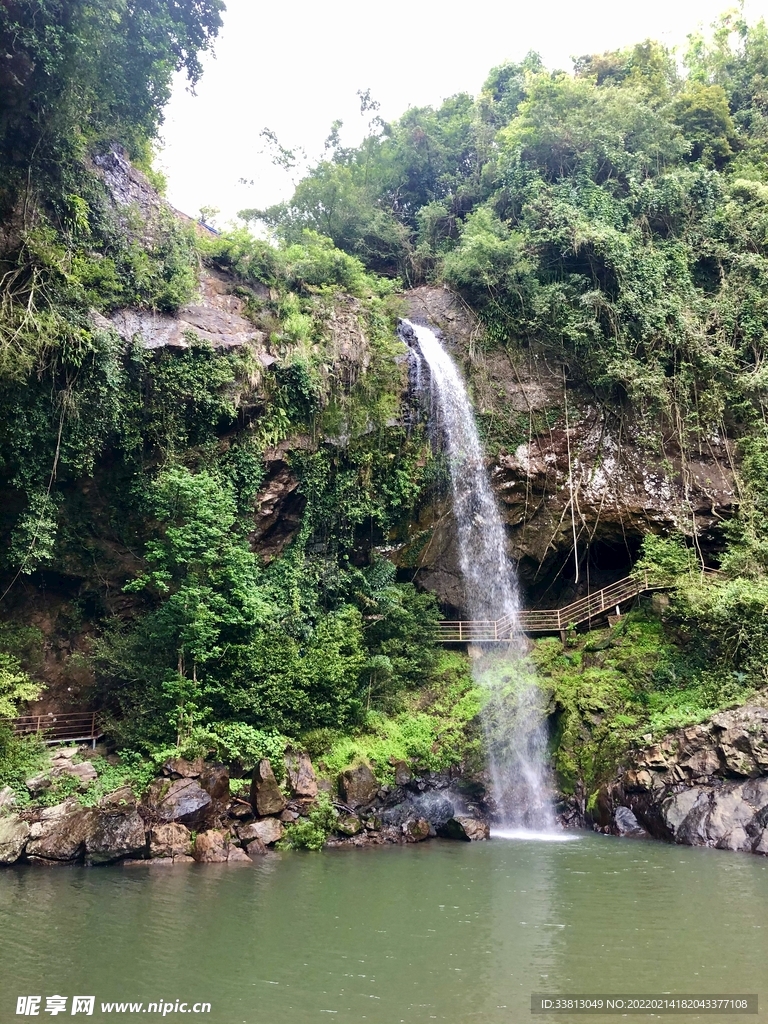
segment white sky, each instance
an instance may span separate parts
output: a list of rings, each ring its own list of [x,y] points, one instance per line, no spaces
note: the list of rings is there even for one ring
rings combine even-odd
[[[434,104],[460,91],[477,94],[489,70],[507,59],[520,60],[530,49],[541,53],[547,66],[570,70],[570,57],[612,49],[652,37],[671,45],[684,45],[686,34],[700,26],[708,26],[720,12],[734,5],[727,0],[515,0],[476,0],[458,5],[432,0],[388,0],[375,4],[349,0],[295,0],[289,3],[228,0],[223,29],[216,45],[215,58],[206,58],[204,76],[193,97],[179,81],[167,111],[163,133],[166,145],[157,163],[169,176],[168,198],[176,207],[195,217],[202,205],[219,207],[221,224],[233,218],[240,208],[266,206],[291,194],[291,176],[272,166],[258,134],[265,126],[275,131],[283,147],[303,146],[310,158],[317,158],[334,119],[344,120],[344,143],[358,143],[364,130],[356,90],[370,88],[385,120],[397,118],[407,107]],[[768,14],[768,0],[747,0],[745,10],[750,22]],[[253,187],[239,185],[240,178],[256,181]]]

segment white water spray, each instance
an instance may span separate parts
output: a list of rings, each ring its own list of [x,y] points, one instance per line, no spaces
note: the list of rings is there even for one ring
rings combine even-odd
[[[460,563],[465,586],[465,604],[472,620],[504,620],[507,642],[485,646],[482,656],[473,660],[473,675],[489,691],[483,718],[494,799],[501,824],[550,832],[554,826],[545,770],[546,736],[540,691],[525,653],[525,644],[519,621],[519,601],[515,571],[507,556],[505,532],[484,465],[483,454],[469,397],[459,372],[431,329],[403,320],[402,332],[415,362],[415,385],[420,388],[428,368],[433,420],[444,437],[450,472]]]

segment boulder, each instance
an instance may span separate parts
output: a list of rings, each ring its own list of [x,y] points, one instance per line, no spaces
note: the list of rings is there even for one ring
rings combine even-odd
[[[14,791],[11,786],[6,786],[0,789],[0,809],[12,807],[16,802],[16,796]]]
[[[211,796],[212,800],[220,804],[228,801],[230,796],[230,782],[229,773],[226,767],[222,765],[211,765],[205,767],[199,777],[199,785]]]
[[[59,774],[64,774],[69,775],[78,779],[80,783],[80,788],[84,790],[94,781],[98,778],[98,773],[92,764],[88,760],[76,763],[69,763],[65,769]]]
[[[371,803],[378,793],[379,784],[367,764],[362,763],[341,773],[339,777],[339,791],[343,801],[348,807],[355,809]]]
[[[73,812],[79,810],[81,806],[75,797],[69,797],[62,803],[48,807],[43,808],[36,816],[35,820],[40,821],[50,821],[54,819]]]
[[[25,785],[33,798],[37,798],[40,794],[51,787],[52,783],[52,778],[48,772],[44,772],[36,775],[25,780]]]
[[[408,763],[402,760],[397,760],[394,762],[395,778],[395,782],[398,787],[402,787],[407,785],[413,780],[413,775],[409,766]]]
[[[257,837],[246,840],[241,840],[245,849],[246,849],[249,857],[256,856],[264,856],[269,852],[267,846]]]
[[[184,825],[177,823],[169,823],[154,826],[150,831],[149,838],[149,855],[151,859],[177,859],[190,856],[191,851],[191,844],[192,840],[190,832]]]
[[[250,858],[246,852],[238,846],[230,845],[228,850],[227,863],[243,863],[250,864],[251,862]]]
[[[210,821],[215,812],[214,803],[210,794],[200,786],[198,781],[192,778],[181,778],[169,782],[165,779],[156,780],[149,788],[146,799],[147,806],[151,814],[160,822],[179,822],[193,828],[202,828]]]
[[[484,820],[461,815],[456,815],[437,830],[439,835],[445,838],[467,841],[478,841],[487,840],[490,835],[489,825]]]
[[[253,840],[257,839],[265,845],[270,845],[278,841],[283,837],[284,829],[282,824],[277,818],[269,817],[240,826],[236,829],[239,840],[249,845]]]
[[[239,820],[246,820],[252,818],[254,813],[251,804],[243,800],[235,799],[228,805],[227,812],[230,817]]]
[[[99,776],[91,761],[86,760],[75,762],[74,758],[81,752],[75,747],[69,748],[59,748],[52,753],[50,774],[54,777],[65,775],[69,775],[78,779],[82,790],[87,789],[89,784]]]
[[[630,838],[643,838],[648,835],[647,831],[640,825],[634,813],[630,808],[623,806],[618,806],[614,812],[614,825],[619,835]]]
[[[144,822],[135,809],[126,813],[114,812],[99,812],[93,827],[85,837],[85,854],[86,862],[92,864],[108,863],[128,857],[135,857],[144,852],[147,844]]]
[[[344,835],[351,836],[360,832],[363,827],[361,820],[358,816],[344,812],[340,812],[338,816],[335,826],[336,831]]]
[[[442,827],[454,816],[455,808],[453,803],[445,797],[434,795],[421,795],[415,799],[402,802],[384,811],[381,817],[385,824],[399,826],[411,820],[422,818],[426,819],[433,828],[438,829]]]
[[[250,802],[259,815],[273,815],[278,814],[286,807],[286,801],[277,782],[269,760],[265,758],[260,761],[254,771],[250,795]]]
[[[193,858],[199,863],[225,863],[228,858],[228,844],[226,834],[219,830],[210,830],[196,835],[193,851]]]
[[[425,818],[417,818],[406,822],[401,826],[406,842],[420,842],[430,837],[430,824]]]
[[[0,817],[0,864],[12,864],[18,860],[25,848],[30,831],[30,826],[26,821],[22,820],[16,815]]]
[[[179,758],[169,759],[163,766],[163,773],[169,776],[179,778],[196,778],[204,771],[204,759],[201,757],[191,761],[180,757]]]
[[[31,825],[26,851],[27,856],[53,861],[68,861],[80,859],[84,852],[87,840],[97,825],[98,812],[92,809],[81,809],[42,818]]]
[[[104,796],[99,802],[99,809],[107,811],[121,811],[126,812],[137,809],[137,799],[133,790],[130,786],[126,786],[111,793]]]
[[[318,793],[318,786],[317,779],[308,754],[304,752],[299,753],[289,752],[285,754],[285,762],[288,780],[291,791],[295,796],[314,799]]]

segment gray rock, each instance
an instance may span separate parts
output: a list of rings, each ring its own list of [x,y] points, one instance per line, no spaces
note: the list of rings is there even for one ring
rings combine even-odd
[[[448,799],[439,795],[423,794],[412,800],[404,801],[384,811],[381,816],[384,824],[399,826],[410,820],[422,818],[426,819],[434,829],[438,829],[442,827],[454,816],[455,810],[454,804]]]
[[[0,788],[0,809],[12,807],[16,802],[16,796],[14,791],[11,786]]]
[[[16,815],[0,817],[0,864],[11,864],[16,862],[24,851],[30,831],[30,826],[26,821],[22,820]]]
[[[86,862],[92,864],[108,863],[128,857],[134,857],[145,851],[147,843],[144,821],[134,809],[126,813],[113,812],[111,813],[99,812],[92,828],[86,836],[85,843],[85,854]]]
[[[634,813],[630,808],[624,806],[620,806],[615,809],[614,816],[614,823],[619,835],[631,838],[641,838],[647,836],[646,830],[641,827]]]
[[[436,831],[439,835],[445,838],[469,841],[478,841],[487,840],[490,836],[490,829],[488,823],[482,820],[461,815],[456,815]]]
[[[80,781],[80,788],[84,790],[94,781],[98,778],[98,773],[91,763],[86,761],[75,763],[71,763],[60,773],[69,775],[76,778]]]
[[[244,843],[249,844],[254,840],[258,840],[266,846],[278,841],[284,836],[284,826],[277,818],[269,817],[240,826],[236,830],[238,838]]]
[[[299,753],[289,752],[285,754],[285,762],[288,780],[291,791],[295,796],[314,799],[318,793],[318,785],[315,773],[309,755],[304,752]]]
[[[80,859],[84,853],[86,842],[97,824],[98,812],[92,809],[79,809],[40,820],[32,824],[26,851],[27,856],[54,861],[70,861]]]
[[[355,767],[345,770],[339,777],[339,792],[345,804],[351,808],[355,809],[371,803],[378,793],[379,784],[368,765],[361,763]]]
[[[258,764],[254,772],[250,796],[250,802],[259,815],[273,815],[278,814],[286,807],[286,801],[278,784],[270,763],[269,759],[262,759]]]
[[[705,795],[701,789],[687,789],[678,793],[670,794],[663,803],[661,809],[662,817],[671,834],[675,836],[680,826],[696,804]]]
[[[50,821],[80,809],[80,805],[78,801],[75,797],[69,797],[63,803],[44,808],[37,814],[36,821]]]
[[[25,780],[25,785],[33,798],[38,797],[42,792],[51,787],[52,783],[52,778],[48,772],[44,772],[36,775]]]
[[[215,813],[214,802],[210,794],[201,787],[195,778],[181,778],[170,782],[166,780],[157,780],[150,786],[146,799],[146,804],[151,814],[160,822],[179,822],[195,829],[203,828],[211,819]]]

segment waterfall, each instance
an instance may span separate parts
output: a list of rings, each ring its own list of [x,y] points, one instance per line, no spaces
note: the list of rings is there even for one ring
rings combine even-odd
[[[420,390],[428,380],[433,427],[442,435],[449,465],[459,560],[465,587],[465,606],[471,620],[504,620],[505,643],[485,644],[479,657],[473,659],[473,676],[487,691],[483,720],[493,797],[500,825],[550,831],[555,824],[548,794],[546,763],[546,730],[540,690],[525,651],[526,646],[519,622],[519,601],[516,574],[507,554],[505,532],[485,468],[482,448],[467,391],[455,364],[430,328],[404,320],[400,331],[411,352],[414,386]]]

